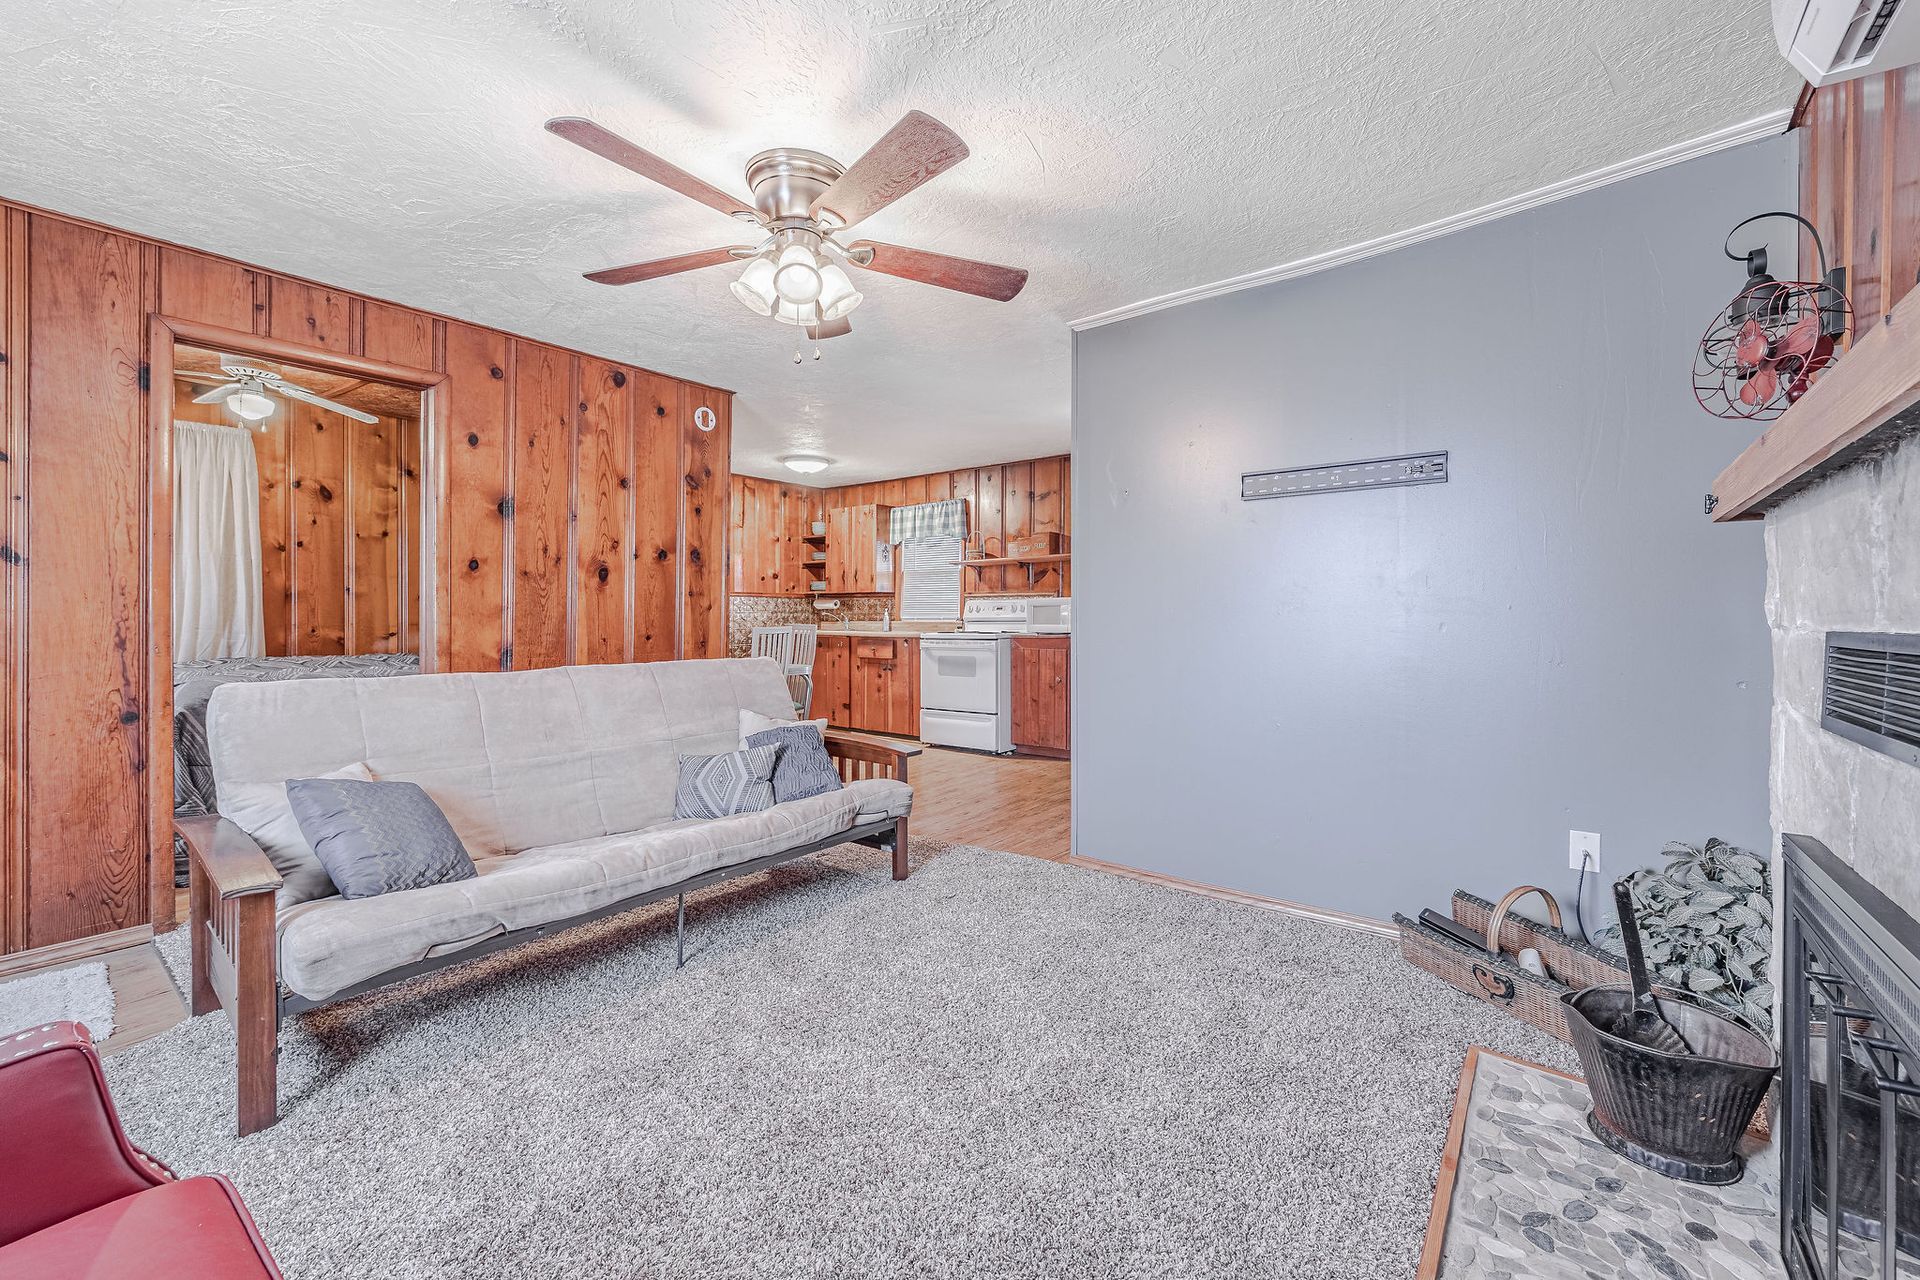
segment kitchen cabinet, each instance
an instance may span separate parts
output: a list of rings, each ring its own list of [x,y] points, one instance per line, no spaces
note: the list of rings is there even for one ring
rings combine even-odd
[[[851,682],[852,727],[873,732],[912,736],[918,733],[919,704],[918,687],[918,644],[913,638],[901,636],[852,637]]]
[[[917,737],[919,714],[917,637],[878,633],[851,635],[822,635],[818,641],[814,667],[814,690],[809,716],[828,720],[832,728]]]
[[[731,595],[804,597],[813,593],[809,585],[825,568],[811,557],[824,548],[825,538],[812,535],[812,522],[822,518],[821,490],[748,476],[733,476],[729,533],[729,581]]]
[[[832,508],[827,515],[825,594],[890,594],[894,591],[893,568],[893,549],[890,542],[891,506],[867,504],[858,506]]]
[[[822,635],[818,637],[813,670],[813,689],[810,718],[827,719],[832,728],[851,728],[851,638],[843,635]]]
[[[1011,643],[1012,740],[1016,750],[1065,758],[1070,752],[1070,636],[1015,636]]]

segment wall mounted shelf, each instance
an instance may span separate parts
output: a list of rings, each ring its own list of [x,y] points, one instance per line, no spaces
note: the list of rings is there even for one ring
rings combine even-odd
[[[979,558],[963,559],[953,562],[963,567],[977,569],[995,567],[1022,566],[1026,569],[1028,583],[1030,588],[1035,584],[1036,566],[1039,573],[1058,572],[1054,567],[1065,564],[1071,560],[1071,553],[1052,553],[1028,556]],[[1027,594],[1020,592],[989,592],[974,591],[965,593],[971,595],[1014,594]]]
[[[1708,498],[1708,513],[1715,522],[1761,518],[1767,509],[1837,470],[1920,429],[1920,290],[1914,290],[1848,350],[1797,403],[1792,405],[1719,475]]]

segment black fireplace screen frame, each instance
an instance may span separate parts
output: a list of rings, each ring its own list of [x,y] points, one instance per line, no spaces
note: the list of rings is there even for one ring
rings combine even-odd
[[[1782,1039],[1783,1070],[1781,1075],[1782,1251],[1794,1280],[1841,1280],[1842,1233],[1858,1238],[1849,1247],[1871,1249],[1881,1277],[1896,1277],[1899,1256],[1920,1260],[1920,1077],[1907,1064],[1920,1062],[1912,1047],[1920,1043],[1920,925],[1816,839],[1789,834],[1783,838]],[[1825,1106],[1838,1079],[1841,1105]],[[1816,997],[1824,1013],[1816,1024]]]

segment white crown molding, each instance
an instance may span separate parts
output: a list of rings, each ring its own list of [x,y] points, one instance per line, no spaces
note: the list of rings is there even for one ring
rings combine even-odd
[[[1382,254],[1586,192],[1694,158],[1784,132],[1789,127],[1793,113],[1789,107],[1655,151],[1452,216],[1370,240],[1213,283],[1192,287],[1102,312],[1071,322],[1071,330],[1082,331],[1245,289],[1303,276]]]

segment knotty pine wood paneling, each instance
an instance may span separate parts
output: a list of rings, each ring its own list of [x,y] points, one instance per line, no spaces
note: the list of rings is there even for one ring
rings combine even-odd
[[[577,405],[577,356],[539,343],[513,342],[513,393],[510,519],[513,573],[509,639],[513,666],[520,669],[564,665],[570,660],[570,605],[572,577],[569,571],[573,474],[572,463]]]
[[[509,334],[0,201],[0,476],[8,500],[0,524],[0,953],[42,946],[145,923],[172,923],[162,775],[148,767],[148,718],[162,707],[170,673],[148,649],[150,609],[171,607],[165,572],[153,567],[147,544],[168,456],[154,457],[145,368],[150,314],[300,343],[316,353],[366,357],[446,375],[431,394],[437,436],[425,456],[403,431],[392,466],[430,501],[436,557],[432,579],[415,584],[434,604],[437,668],[489,670],[572,660],[649,660],[724,653],[729,392],[513,338]],[[342,571],[341,589],[388,598],[363,572],[375,541],[421,545],[420,500],[371,504]],[[312,630],[357,645],[395,625],[384,603],[364,622],[310,611]],[[616,434],[605,447],[577,452],[597,395],[589,367],[625,385],[598,412]],[[579,507],[588,508],[593,543],[609,554],[607,599],[586,606],[585,577],[599,578],[580,531]],[[695,432],[691,412],[704,402],[720,417],[715,433]],[[318,431],[301,447],[322,468],[335,458]],[[309,511],[309,529],[334,528],[326,509],[334,501]],[[418,648],[418,610],[399,643]]]
[[[28,311],[28,216],[23,210],[0,207],[0,500],[5,501],[0,513],[0,952],[23,950],[27,944],[27,841],[25,792],[26,656],[26,561],[30,553],[27,525],[27,450],[25,405],[29,356],[26,332]]]
[[[1849,267],[1848,293],[1854,309],[1855,339],[1873,327],[1920,281],[1920,67],[1910,67],[1819,89],[1814,94],[1800,132],[1800,213],[1816,224],[1833,263]],[[1803,237],[1801,275],[1810,277],[1817,268],[1810,238]]]
[[[629,541],[634,519],[633,445],[635,393],[626,371],[605,361],[581,360],[576,424],[575,545],[574,585],[576,616],[573,661],[580,664],[629,661],[633,649],[634,557]]]
[[[509,428],[508,338],[499,332],[465,324],[444,324],[440,367],[449,375],[444,432],[447,475],[445,517],[441,525],[443,616],[461,620],[441,633],[442,669],[461,671],[505,670],[512,666],[507,634],[510,476],[506,435]]]
[[[235,263],[186,251],[162,247],[159,256],[161,312],[244,332],[254,332],[256,287],[265,288],[258,274]]]
[[[724,398],[708,396],[700,388],[683,386],[679,395],[685,459],[683,478],[685,493],[681,503],[680,580],[682,595],[681,639],[682,655],[687,658],[720,658],[728,656],[725,566],[730,482],[730,412]],[[694,426],[695,411],[702,406],[713,409],[717,424],[708,432]]]
[[[36,214],[28,223],[27,552],[9,571],[27,574],[25,756],[27,946],[34,947],[121,928],[147,918],[146,706],[145,525],[147,438],[141,381],[146,322],[145,245],[125,237]]]
[[[351,301],[346,293],[276,276],[270,282],[267,336],[326,350],[345,352],[350,351]]]
[[[680,583],[683,512],[689,496],[685,480],[688,437],[696,432],[683,426],[680,413],[682,385],[660,375],[628,373],[634,388],[633,423],[635,504],[632,536],[635,601],[631,661],[653,661],[682,654]],[[723,565],[703,565],[701,571],[720,575]]]

